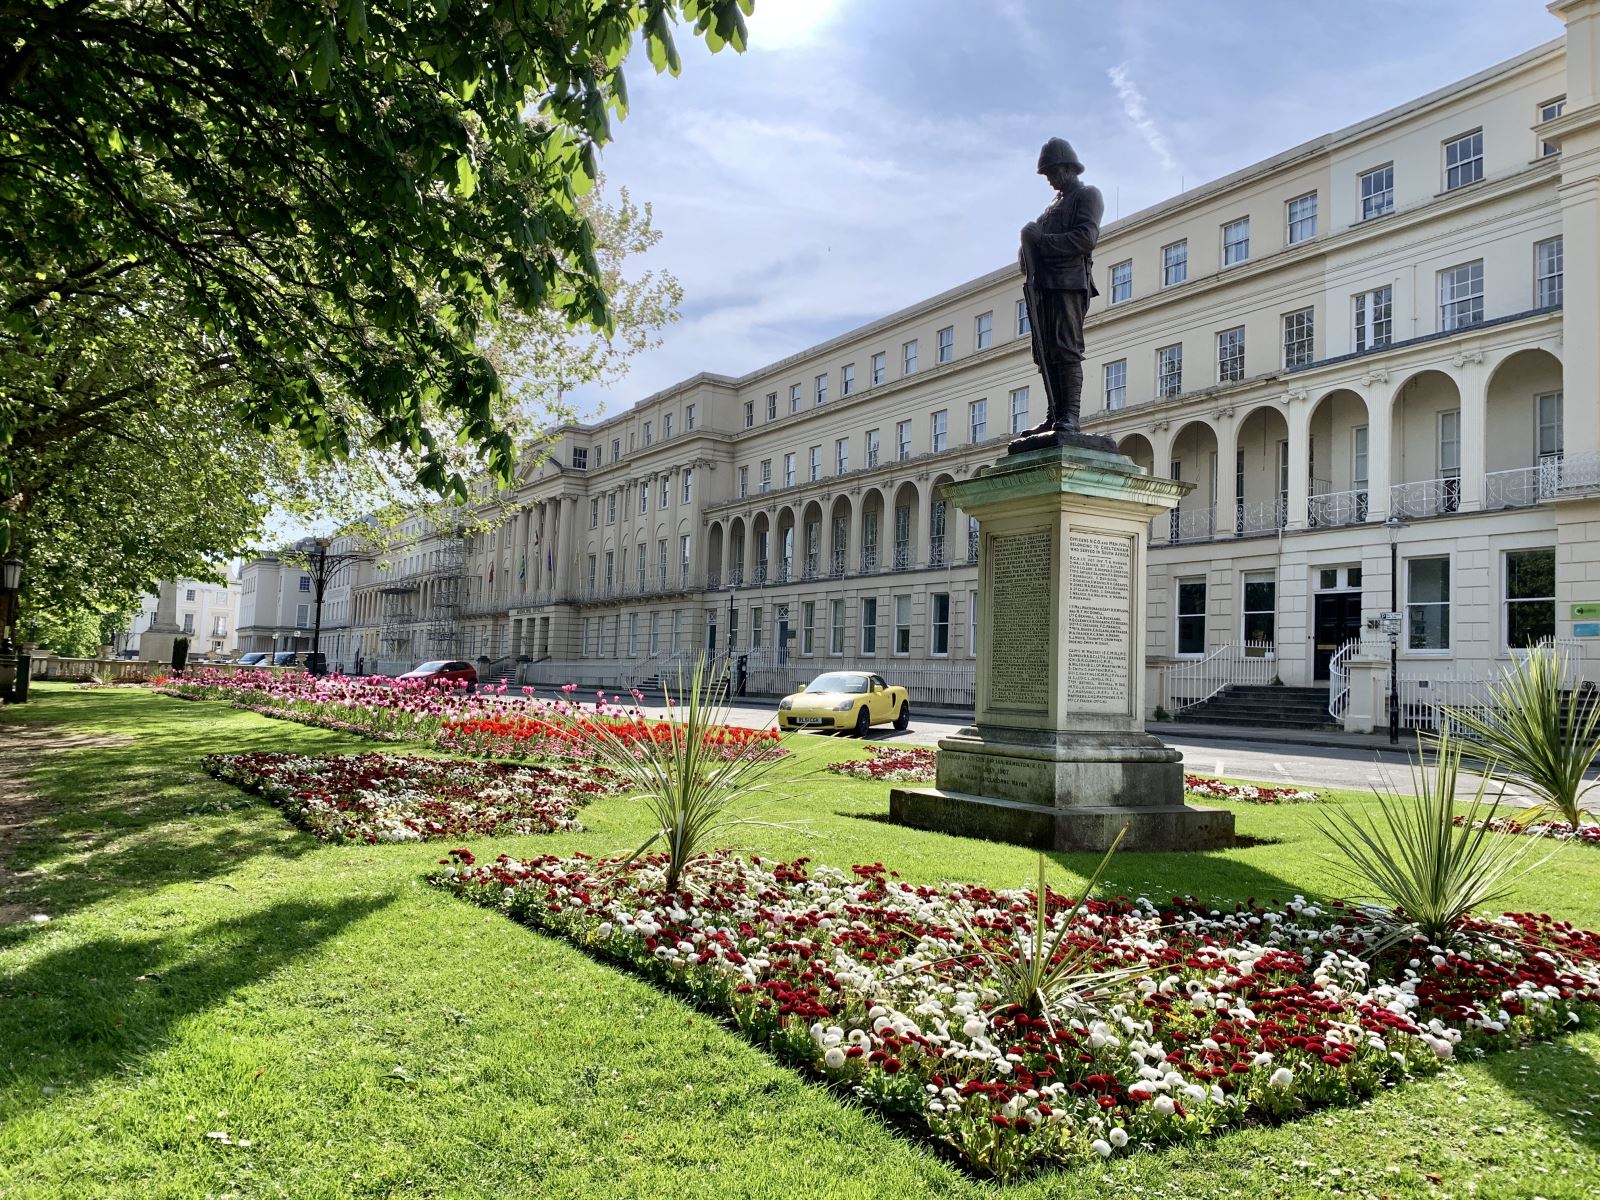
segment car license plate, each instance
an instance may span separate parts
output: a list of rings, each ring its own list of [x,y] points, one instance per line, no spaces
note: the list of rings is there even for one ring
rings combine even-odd
[[[791,719],[791,723],[797,725],[822,725],[828,722],[829,718],[819,717],[795,717]]]

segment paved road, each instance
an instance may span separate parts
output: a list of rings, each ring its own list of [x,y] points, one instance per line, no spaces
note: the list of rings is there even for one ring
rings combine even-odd
[[[1411,778],[1406,754],[1370,744],[1375,738],[1353,745],[1311,745],[1296,741],[1288,731],[1275,731],[1256,740],[1242,740],[1234,736],[1215,736],[1194,725],[1174,729],[1157,724],[1150,730],[1182,752],[1186,771],[1287,786],[1342,789],[1366,792],[1390,782],[1397,791],[1411,792]],[[882,727],[873,731],[871,741],[929,745],[971,723],[970,714],[916,713],[911,729],[902,734]],[[755,703],[733,707],[730,716],[735,723],[760,727],[773,722],[775,705]],[[1507,789],[1506,800],[1511,803],[1525,802],[1525,796]],[[1463,773],[1462,782],[1468,788],[1476,786],[1476,778]],[[1588,807],[1600,807],[1600,789],[1596,789]],[[649,709],[654,716],[663,710]]]

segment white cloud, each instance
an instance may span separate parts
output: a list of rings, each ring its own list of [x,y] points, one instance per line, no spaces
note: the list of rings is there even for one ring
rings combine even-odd
[[[1157,155],[1164,169],[1172,173],[1179,169],[1165,136],[1148,111],[1145,98],[1131,77],[1125,63],[1120,63],[1108,69],[1107,73],[1122,103],[1124,113],[1131,124],[1136,128],[1147,144]]]

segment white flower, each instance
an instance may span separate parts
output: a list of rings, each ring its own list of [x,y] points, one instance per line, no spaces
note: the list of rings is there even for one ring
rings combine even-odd
[[[1127,1144],[1129,1140],[1129,1136],[1123,1128],[1119,1127],[1113,1127],[1109,1133],[1108,1138],[1112,1146],[1118,1149],[1124,1148]]]
[[[829,1069],[834,1070],[840,1069],[845,1065],[846,1059],[845,1052],[836,1046],[830,1048],[825,1052],[824,1059],[825,1066]]]
[[[1294,1072],[1287,1067],[1279,1067],[1269,1078],[1269,1085],[1275,1088],[1284,1089],[1292,1085],[1294,1078]]]
[[[1091,1144],[1091,1149],[1096,1153],[1103,1157],[1108,1157],[1113,1153],[1113,1149],[1110,1143],[1103,1139],[1096,1139]]]
[[[1171,1116],[1175,1111],[1175,1101],[1168,1096],[1160,1095],[1153,1100],[1152,1107],[1160,1116]]]
[[[977,1039],[985,1034],[986,1026],[983,1020],[976,1016],[971,1016],[962,1026],[962,1034],[969,1039]]]

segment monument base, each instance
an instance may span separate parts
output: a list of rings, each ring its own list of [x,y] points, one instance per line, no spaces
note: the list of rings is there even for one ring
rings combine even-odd
[[[1234,845],[1234,815],[1226,810],[1185,805],[1181,754],[1148,733],[1129,731],[1060,731],[969,728],[941,741],[936,788],[893,789],[890,799],[890,819],[912,827],[1062,851],[1105,851],[1125,824],[1130,828],[1122,848],[1142,851],[1213,850]]]
[[[142,634],[140,640],[140,657],[142,661],[166,665],[170,665],[173,658],[175,642],[184,635],[181,630],[166,631],[151,629]]]
[[[890,795],[890,819],[906,826],[951,834],[1063,852],[1105,852],[1126,824],[1128,833],[1119,849],[1136,852],[1201,851],[1224,849],[1235,845],[1233,814],[1219,809],[1182,805],[1111,806],[1059,808],[929,788],[921,789],[895,788]]]
[[[1062,447],[1092,450],[1115,455],[1120,455],[1116,442],[1107,436],[1084,433],[1080,431],[1041,425],[1025,432],[1008,444],[1008,454],[1018,454],[1049,448]]]

